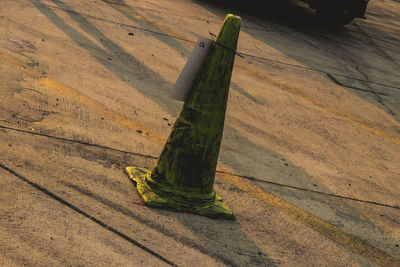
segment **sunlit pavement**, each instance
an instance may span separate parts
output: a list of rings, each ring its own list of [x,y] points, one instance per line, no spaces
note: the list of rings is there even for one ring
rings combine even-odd
[[[356,20],[340,29],[320,25],[311,10],[296,5],[271,3],[266,9],[252,2],[230,5],[223,1],[156,0],[140,1],[107,1],[5,0],[0,3],[0,186],[0,266],[42,265],[151,266],[170,265],[198,266],[303,265],[328,266],[371,265],[400,266],[400,69],[400,3],[386,0],[369,2],[366,20]],[[237,13],[243,20],[233,72],[222,144],[214,187],[236,215],[236,221],[213,220],[200,216],[146,208],[142,203],[134,186],[123,171],[126,166],[138,166],[151,169],[162,149],[182,104],[167,97],[199,36],[213,38],[209,33],[217,34],[228,11]]]

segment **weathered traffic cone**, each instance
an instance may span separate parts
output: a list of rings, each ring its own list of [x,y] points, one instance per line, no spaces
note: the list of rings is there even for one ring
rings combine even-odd
[[[213,189],[214,180],[224,124],[228,95],[236,48],[241,22],[241,18],[237,16],[228,14],[219,34],[211,49],[193,89],[191,90],[175,123],[171,133],[155,167],[152,172],[142,168],[134,167],[126,167],[126,173],[135,183],[140,196],[147,206],[197,214],[215,218],[234,219],[234,215]]]

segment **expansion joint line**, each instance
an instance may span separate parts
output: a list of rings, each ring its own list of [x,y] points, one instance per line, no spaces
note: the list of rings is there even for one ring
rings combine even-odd
[[[128,236],[119,231],[111,226],[103,222],[74,205],[55,194],[47,189],[25,177],[6,166],[0,163],[0,168],[8,172],[15,177],[26,183],[36,189],[53,199],[72,210],[82,215],[98,225],[115,234],[149,254],[157,258],[167,264],[171,266],[178,266],[174,263],[173,263],[153,250],[149,248]]]
[[[216,173],[225,174],[238,177],[256,182],[269,184],[277,186],[284,187],[307,192],[338,198],[353,201],[385,207],[400,210],[400,206],[397,206],[368,200],[364,200],[346,196],[339,195],[331,193],[323,192],[311,189],[304,188],[275,182],[249,176],[242,175],[228,172],[220,170],[217,170]],[[77,140],[54,136],[37,132],[33,132],[1,125],[0,126],[1,129],[9,130],[32,135],[45,137],[62,141],[67,142],[77,143],[82,145],[95,147],[120,153],[129,154],[135,156],[151,159],[159,159],[155,156],[123,150],[102,145],[90,143],[88,142]]]

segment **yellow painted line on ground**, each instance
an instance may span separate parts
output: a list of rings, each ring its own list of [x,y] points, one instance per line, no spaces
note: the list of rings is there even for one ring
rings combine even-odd
[[[159,134],[139,123],[138,122],[126,117],[115,111],[108,108],[107,110],[104,109],[104,105],[70,87],[64,85],[54,80],[47,78],[41,78],[39,81],[40,83],[49,88],[57,91],[69,97],[74,100],[79,102],[85,105],[89,108],[102,114],[104,114],[103,116],[117,123],[135,131],[139,130],[143,131],[140,134],[146,139],[150,140],[154,143],[162,145],[165,143],[166,137]]]
[[[140,134],[146,139],[152,142],[163,146],[167,138],[163,136],[141,124],[138,122],[126,117],[115,111],[110,109],[105,110],[105,108],[103,104],[81,93],[77,90],[71,87],[62,84],[58,82],[47,77],[43,77],[39,72],[33,70],[16,60],[12,60],[1,55],[0,56],[0,61],[6,64],[23,72],[32,78],[36,79],[42,85],[66,96],[73,100],[74,100],[83,104],[92,110],[101,113],[105,117],[119,124],[135,131],[139,130],[143,131]]]
[[[400,266],[400,260],[397,259],[383,251],[371,245],[354,235],[350,234],[312,214],[297,207],[284,200],[280,199],[273,195],[264,191],[252,182],[240,178],[240,177],[223,173],[218,173],[218,176],[242,190],[254,196],[263,202],[278,209],[293,219],[303,224],[324,236],[348,249],[357,254],[377,264],[384,266]]]
[[[243,64],[237,64],[238,68],[242,69],[249,74],[261,80],[271,84],[303,99],[329,112],[334,114],[344,120],[349,122],[354,125],[358,127],[395,144],[400,146],[400,138],[375,127],[365,122],[344,113],[338,109],[332,106],[323,103],[312,97],[301,92],[297,89],[293,87],[287,85],[266,75],[262,74],[251,68]]]
[[[367,243],[358,237],[354,235],[346,233],[338,227],[334,226],[314,215],[268,193],[249,181],[245,181],[237,176],[226,174],[220,174],[223,179],[266,203],[279,209],[292,218],[302,223],[317,232],[337,243],[349,249],[353,252],[371,261],[381,265],[390,266],[400,266],[400,261],[383,251]],[[94,110],[99,111],[103,111],[103,106],[96,101],[83,95],[74,89],[47,78],[40,78],[40,83],[47,87],[62,93]],[[109,119],[122,125],[134,130],[139,129],[143,129],[143,126],[132,120],[125,117],[114,111],[111,111],[107,113]],[[165,137],[161,136],[149,129],[147,129],[148,136],[143,136],[155,143],[162,145],[165,143]]]
[[[280,210],[292,218],[302,223],[315,231],[367,259],[378,264],[388,266],[400,266],[400,261],[383,251],[367,243],[358,237],[344,232],[339,228],[330,224],[314,215],[307,212],[293,205],[266,192],[251,182],[229,174],[218,174],[222,179],[234,185],[240,189],[254,196],[264,202]],[[100,103],[86,96],[74,89],[49,78],[44,77],[40,74],[28,69],[20,64],[0,56],[1,61],[26,73],[33,78],[38,79],[41,84],[65,95],[76,101],[83,103],[90,108],[100,112],[104,112],[104,106]],[[123,116],[115,111],[110,110],[104,115],[109,119],[133,130],[144,129],[142,133],[143,137],[157,144],[164,145],[166,138],[145,127],[137,122]],[[324,105],[292,88],[286,86],[284,89],[336,114],[336,112],[347,120],[351,121],[350,117],[336,110]],[[253,75],[282,88],[284,85],[256,72],[251,69]],[[365,127],[371,131],[376,129],[372,127]],[[376,135],[384,133],[378,129]],[[355,119],[351,122],[356,123],[358,120]],[[360,125],[365,125],[361,121]],[[398,144],[400,144],[400,140],[397,140]],[[384,138],[387,135],[383,134]]]

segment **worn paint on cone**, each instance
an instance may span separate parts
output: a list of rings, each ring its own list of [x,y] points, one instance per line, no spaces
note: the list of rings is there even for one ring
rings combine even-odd
[[[155,167],[152,172],[145,169],[134,167],[127,167],[126,171],[129,177],[135,182],[139,194],[146,205],[154,207],[198,214],[215,218],[234,219],[234,215],[213,189],[216,168],[220,147],[224,124],[228,95],[236,48],[242,18],[229,14],[225,19],[224,23],[199,76],[194,88],[190,93],[186,101]]]

